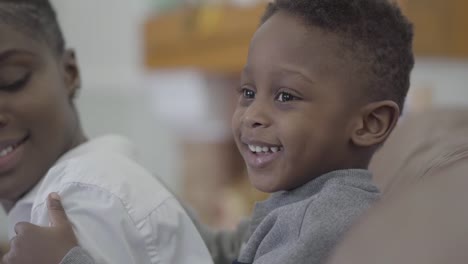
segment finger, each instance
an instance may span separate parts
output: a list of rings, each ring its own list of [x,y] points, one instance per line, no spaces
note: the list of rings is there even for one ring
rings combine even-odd
[[[5,255],[4,255],[1,260],[0,264],[7,264],[11,263],[9,253]]]
[[[34,229],[32,228],[38,227],[30,223],[24,222],[19,222],[21,223],[17,223],[14,228],[16,234],[19,235],[23,234],[29,230]]]
[[[17,240],[17,236],[15,236],[9,240],[9,245],[11,249],[11,245],[14,245],[15,243],[16,238]]]
[[[5,254],[3,256],[1,260],[0,264],[10,264],[14,263],[14,259],[16,255],[16,245],[17,237],[13,237],[10,241],[9,243],[10,245],[10,250]]]
[[[47,202],[49,218],[52,226],[66,226],[70,225],[70,223],[64,209],[62,205],[60,196],[56,193],[52,193],[48,196],[48,200]]]
[[[0,263],[3,264],[11,264],[18,263],[17,259],[17,255],[16,252],[9,251],[6,255],[3,256]]]

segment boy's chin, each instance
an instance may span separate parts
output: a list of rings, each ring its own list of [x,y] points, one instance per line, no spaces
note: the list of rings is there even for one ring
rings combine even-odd
[[[250,172],[249,170],[249,178],[251,185],[259,191],[261,192],[268,193],[273,193],[284,190],[285,188],[279,184],[275,176],[276,175],[266,175],[261,173],[255,172]]]

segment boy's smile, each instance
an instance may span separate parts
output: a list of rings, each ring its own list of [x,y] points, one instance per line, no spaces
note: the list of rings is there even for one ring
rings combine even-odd
[[[350,147],[351,121],[359,109],[358,104],[349,91],[355,91],[363,83],[356,66],[340,56],[341,46],[340,38],[331,33],[326,33],[318,28],[306,27],[296,17],[280,12],[272,17],[259,28],[251,43],[247,64],[242,74],[242,80],[239,89],[239,101],[233,117],[233,131],[237,145],[246,163],[251,183],[258,189],[265,192],[274,192],[282,190],[291,190],[308,182],[324,173],[353,166],[345,163],[349,160]]]
[[[267,167],[277,159],[281,158],[282,153],[283,155],[284,148],[281,144],[277,144],[269,143],[262,141],[246,139],[241,139],[242,143],[244,144],[244,148],[242,150],[245,161],[251,168],[256,169],[262,169]]]

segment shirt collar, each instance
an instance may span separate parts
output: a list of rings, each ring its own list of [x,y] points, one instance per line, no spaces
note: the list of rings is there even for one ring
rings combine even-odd
[[[78,146],[64,154],[57,162],[57,163],[85,154],[89,152],[100,152],[100,151],[121,153],[133,159],[137,156],[136,150],[133,144],[127,139],[121,136],[115,135],[107,135],[86,142]]]
[[[327,173],[291,191],[280,191],[272,194],[270,198],[262,202],[257,203],[255,206],[254,212],[251,224],[251,231],[255,229],[267,215],[275,209],[307,199],[315,195],[321,191],[325,185],[330,184],[333,182],[341,182],[344,184],[352,185],[355,180],[359,178],[365,181],[372,181],[372,175],[370,171],[361,169],[349,169],[347,170],[340,170]]]
[[[133,159],[136,157],[136,150],[132,143],[126,138],[116,135],[107,135],[86,142],[65,153],[62,157],[58,159],[54,166],[61,162],[83,155],[90,152],[96,152],[100,151],[107,152],[115,152],[123,154]],[[22,222],[29,222],[30,220],[32,208],[46,175],[35,185],[35,186],[18,201],[8,213],[8,217],[10,224],[10,228],[9,232],[11,238],[14,234],[14,227],[13,223]]]
[[[59,163],[90,152],[99,151],[114,152],[124,154],[132,158],[137,157],[135,148],[131,142],[127,139],[121,136],[115,135],[107,135],[86,142],[70,150],[60,157],[54,165],[54,166]],[[33,203],[35,198],[44,179],[45,175],[26,195],[17,202],[26,203]]]

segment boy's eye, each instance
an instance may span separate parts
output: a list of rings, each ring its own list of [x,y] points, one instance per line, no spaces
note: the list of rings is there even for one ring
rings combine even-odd
[[[251,99],[255,98],[255,92],[249,89],[244,88],[243,90],[242,88],[242,93],[244,98]]]
[[[294,100],[297,100],[298,98],[289,93],[284,92],[280,92],[282,93],[279,93],[276,99],[277,100],[280,102],[286,102]]]

